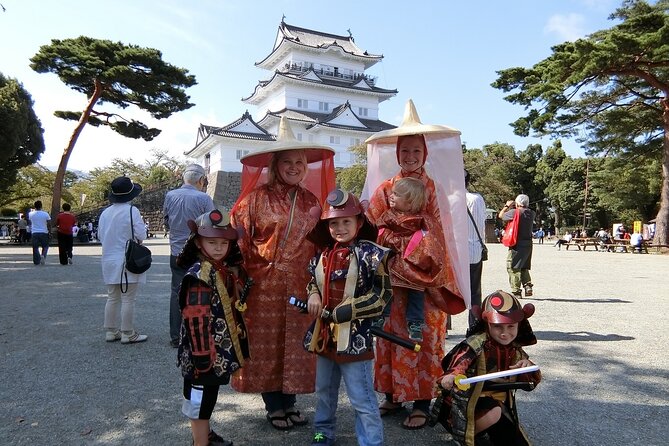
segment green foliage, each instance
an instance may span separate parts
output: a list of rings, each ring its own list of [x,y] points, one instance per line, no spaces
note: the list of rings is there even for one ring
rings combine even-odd
[[[22,168],[17,171],[15,180],[0,196],[0,206],[4,206],[11,205],[20,209],[31,207],[35,200],[41,199],[45,205],[45,209],[48,209],[47,205],[51,202],[51,193],[55,174],[39,164],[34,164]]]
[[[44,45],[31,59],[31,68],[40,73],[54,72],[66,85],[90,98],[99,93],[99,104],[107,103],[115,105],[122,109],[134,105],[149,112],[154,118],[161,119],[169,117],[172,113],[193,107],[184,89],[196,84],[195,77],[189,74],[186,69],[176,67],[163,61],[161,52],[155,49],[81,36],[77,38],[60,40],[54,38],[49,45]],[[160,133],[160,129],[150,128],[140,122],[123,118],[116,114],[93,111],[87,122],[95,126],[106,125],[123,136],[134,138],[141,138],[150,141]],[[54,114],[64,119],[80,120],[82,112],[59,111]]]
[[[64,177],[69,158],[78,136],[86,124],[97,126],[104,125],[126,137],[151,141],[160,133],[160,129],[150,128],[141,122],[112,113],[95,110],[96,105],[109,104],[124,109],[132,105],[148,112],[156,119],[168,118],[173,113],[192,107],[185,89],[196,84],[195,77],[185,69],[174,66],[162,60],[162,53],[155,49],[81,36],[73,39],[52,39],[51,44],[42,46],[31,59],[31,68],[40,73],[54,73],[69,87],[88,96],[88,104],[83,112],[56,112],[56,116],[69,120],[78,119],[78,123],[60,162],[54,183],[52,213],[59,209]]]
[[[20,168],[27,166],[36,162],[44,151],[43,130],[40,122],[33,110],[33,102],[31,96],[16,79],[7,78],[0,73],[0,191],[6,191],[14,182]]]
[[[620,22],[609,29],[598,31],[585,38],[559,44],[552,48],[552,54],[529,69],[517,67],[501,70],[492,86],[510,94],[505,97],[507,101],[524,106],[527,113],[513,123],[515,133],[525,136],[531,134],[561,136],[577,136],[589,154],[615,155],[633,153],[639,156],[662,157],[664,164],[661,204],[658,214],[658,241],[666,244],[669,240],[669,179],[666,174],[669,157],[669,140],[665,136],[669,130],[669,0],[659,0],[653,4],[640,0],[627,0],[609,17]]]
[[[354,194],[359,197],[365,182],[366,172],[366,145],[362,144],[357,146],[353,146],[347,149],[355,155],[355,163],[350,167],[341,169],[337,169],[336,175],[337,179],[337,186]]]

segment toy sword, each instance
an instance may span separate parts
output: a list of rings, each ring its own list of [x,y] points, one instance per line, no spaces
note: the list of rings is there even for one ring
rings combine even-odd
[[[385,331],[378,327],[371,327],[369,332],[376,336],[384,339],[415,352],[419,352],[421,348],[421,345],[412,341],[400,337]],[[304,301],[293,296],[289,297],[289,303],[295,306],[303,312],[307,312],[307,303]],[[322,318],[326,319],[330,317],[331,313],[328,309],[323,309],[321,315]]]
[[[245,282],[244,286],[239,295],[239,297],[235,305],[235,306],[239,312],[245,312],[247,308],[246,300],[251,287],[254,283],[252,278],[248,277]]]
[[[476,376],[469,378],[462,374],[456,375],[454,383],[461,390],[467,390],[470,386],[470,384],[486,381],[498,378],[503,378],[536,371],[540,370],[538,365],[532,365],[530,366],[502,371]]]

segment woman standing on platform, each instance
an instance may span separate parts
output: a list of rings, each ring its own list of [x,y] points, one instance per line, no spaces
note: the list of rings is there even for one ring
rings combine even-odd
[[[296,407],[296,394],[313,393],[315,384],[315,356],[303,350],[302,339],[311,321],[309,315],[297,311],[287,303],[290,296],[306,300],[306,287],[310,279],[308,268],[309,262],[316,253],[316,247],[305,238],[319,221],[320,207],[329,190],[334,188],[334,152],[331,148],[311,143],[303,143],[295,139],[286,119],[281,118],[277,141],[265,149],[243,157],[242,192],[232,211],[232,224],[239,232],[238,242],[247,272],[253,282],[246,300],[247,308],[243,314],[248,333],[250,359],[233,379],[232,388],[245,393],[261,393],[267,413],[267,418],[274,429],[285,430],[308,423]],[[313,207],[319,212],[311,213]]]

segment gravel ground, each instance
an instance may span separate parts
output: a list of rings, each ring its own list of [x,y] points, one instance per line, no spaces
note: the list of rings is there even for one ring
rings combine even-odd
[[[102,323],[106,292],[101,280],[99,246],[75,246],[74,266],[60,266],[57,260],[57,248],[53,247],[45,266],[33,266],[30,247],[0,245],[0,305],[0,375],[5,382],[0,391],[0,444],[19,445],[190,445],[188,422],[180,413],[181,376],[175,365],[175,350],[168,346],[169,249],[165,238],[149,240],[155,262],[148,274],[148,284],[140,290],[136,310],[136,326],[150,337],[146,343],[131,345],[104,342]],[[669,304],[669,255],[559,251],[549,243],[535,246],[533,277],[535,296],[524,300],[534,303],[538,310],[531,321],[540,343],[527,349],[532,359],[541,366],[545,381],[533,392],[519,392],[517,399],[522,422],[536,446],[579,445],[666,445],[666,431],[660,420],[669,418],[669,339],[667,319]],[[312,434],[309,426],[282,433],[271,428],[265,419],[261,399],[256,395],[239,394],[226,387],[221,390],[211,426],[237,445],[308,445]],[[386,445],[435,445],[447,443],[448,436],[442,426],[407,432],[400,425],[406,413],[384,418]],[[508,286],[504,266],[506,247],[490,244],[490,259],[484,266],[484,294]],[[353,413],[342,386],[338,424],[339,446],[357,445],[353,429]],[[462,340],[466,325],[466,314],[453,316],[453,328],[447,342],[447,349]],[[313,395],[297,397],[303,413],[312,419],[315,402]]]

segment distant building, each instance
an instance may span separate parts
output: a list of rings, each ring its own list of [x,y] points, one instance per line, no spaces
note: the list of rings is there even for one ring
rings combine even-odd
[[[396,127],[378,119],[380,103],[396,95],[397,91],[377,87],[375,78],[365,74],[366,70],[381,60],[384,56],[371,54],[357,47],[352,35],[342,36],[292,26],[281,21],[272,52],[254,65],[272,72],[269,80],[259,81],[252,93],[241,101],[257,107],[257,113],[254,118],[248,111],[232,123],[222,126],[200,125],[195,146],[184,153],[204,166],[209,173],[226,172],[241,172],[240,158],[274,140],[280,119],[284,115],[288,118],[297,139],[327,145],[335,150],[335,167],[348,167],[356,160],[347,148],[363,143],[372,133]]]

